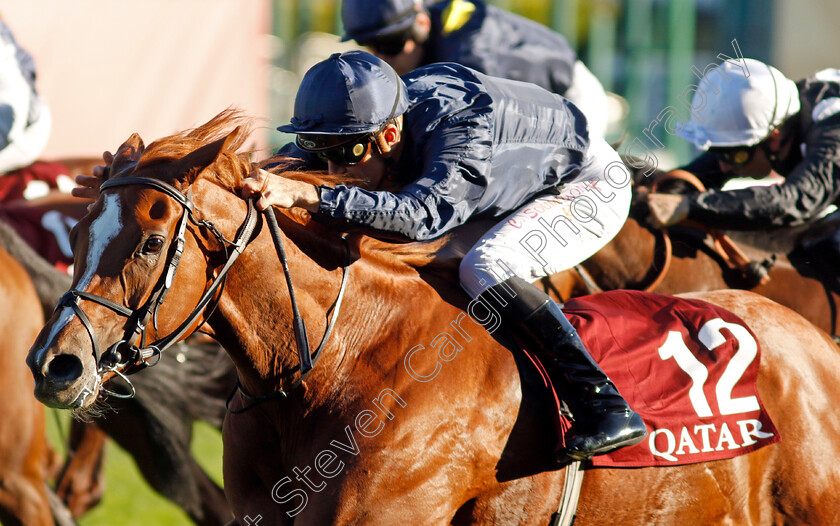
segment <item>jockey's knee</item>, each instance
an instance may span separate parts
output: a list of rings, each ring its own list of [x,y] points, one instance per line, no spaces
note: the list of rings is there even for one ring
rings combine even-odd
[[[462,286],[469,296],[474,298],[488,288],[498,284],[515,275],[526,278],[531,274],[529,267],[522,265],[521,257],[508,251],[489,248],[479,243],[474,247],[462,258],[459,270],[459,278]]]

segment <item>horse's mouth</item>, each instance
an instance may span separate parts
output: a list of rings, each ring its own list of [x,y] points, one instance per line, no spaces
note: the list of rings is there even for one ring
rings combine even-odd
[[[72,401],[72,409],[83,409],[93,404],[97,399],[101,383],[100,377],[96,375],[93,387],[83,386],[79,391],[77,397]]]
[[[99,376],[94,376],[89,382],[77,382],[74,386],[58,391],[47,381],[35,381],[34,395],[40,402],[49,407],[60,409],[68,409],[76,411],[85,409],[93,405],[97,400],[100,389],[101,382]]]

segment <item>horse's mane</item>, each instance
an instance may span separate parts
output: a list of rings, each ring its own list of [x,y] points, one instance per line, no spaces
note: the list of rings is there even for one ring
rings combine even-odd
[[[182,158],[198,148],[214,141],[230,137],[230,141],[212,164],[202,171],[198,176],[209,180],[233,193],[238,194],[243,178],[254,166],[250,160],[251,152],[239,153],[254,128],[254,120],[237,109],[228,108],[201,126],[156,140],[147,147],[138,163],[138,168],[164,162],[169,162]],[[386,241],[362,234],[352,234],[351,243],[358,247],[360,255],[372,257],[395,266],[402,265],[421,267],[432,263],[438,250],[445,244],[445,240],[405,243]],[[295,168],[300,165],[296,160],[280,156],[274,156],[256,165],[270,168],[271,172],[280,174],[284,177],[318,185],[336,186],[347,182],[347,178],[326,173],[322,171],[305,171]],[[301,208],[281,211],[296,222],[312,229],[319,235],[337,237],[341,234],[314,221],[309,213]]]
[[[254,127],[254,119],[247,116],[240,110],[228,108],[215,116],[203,125],[156,140],[146,147],[138,163],[137,169],[165,162],[173,162],[214,141],[230,137],[230,141],[212,164],[201,173],[201,177],[209,179],[222,187],[234,192],[240,187],[242,178],[250,169],[250,152],[238,152],[249,137]]]

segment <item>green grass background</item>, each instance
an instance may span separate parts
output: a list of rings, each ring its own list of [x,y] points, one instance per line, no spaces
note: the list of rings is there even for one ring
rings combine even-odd
[[[194,524],[180,509],[150,488],[140,474],[132,458],[116,444],[109,440],[106,446],[103,499],[99,505],[78,520],[80,526],[188,526]],[[194,456],[211,477],[221,486],[222,480],[222,445],[220,432],[209,425],[200,422],[195,424],[193,438],[191,446]],[[47,415],[48,435],[52,444],[61,455],[66,454],[62,436],[66,436],[69,425],[69,413],[48,408]]]

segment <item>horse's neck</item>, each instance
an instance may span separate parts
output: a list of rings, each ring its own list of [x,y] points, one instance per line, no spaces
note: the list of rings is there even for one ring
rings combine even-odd
[[[219,309],[220,316],[212,321],[216,335],[229,350],[239,372],[241,381],[249,393],[258,394],[287,388],[299,378],[299,357],[293,325],[293,311],[286,280],[268,229],[264,229],[244,252],[231,271]],[[352,363],[357,355],[388,339],[394,325],[385,322],[392,317],[399,317],[410,303],[394,301],[394,290],[388,291],[395,281],[395,275],[387,278],[375,264],[360,258],[348,268],[349,280],[338,319],[328,342],[307,381],[319,389],[306,389],[308,397],[328,397],[327,390],[341,389],[342,376],[336,372],[342,362]],[[313,353],[321,342],[339,292],[346,259],[346,249],[341,239],[307,235],[307,229],[281,217],[284,233],[284,243],[297,306],[306,325],[310,349]],[[422,287],[423,281],[414,280],[413,286]]]

